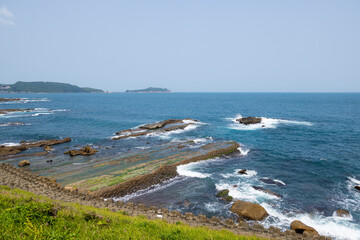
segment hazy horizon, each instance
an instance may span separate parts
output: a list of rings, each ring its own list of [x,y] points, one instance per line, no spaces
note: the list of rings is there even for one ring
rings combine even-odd
[[[24,2],[0,0],[0,83],[12,84],[18,81],[30,82],[35,81],[59,82],[100,89],[113,92],[152,87],[168,88],[173,92],[360,92],[360,29],[357,25],[360,21],[360,2],[355,0],[343,1],[326,0],[312,1],[228,1],[224,2],[212,1],[158,1],[154,2],[142,1],[106,1],[47,2],[39,0]]]

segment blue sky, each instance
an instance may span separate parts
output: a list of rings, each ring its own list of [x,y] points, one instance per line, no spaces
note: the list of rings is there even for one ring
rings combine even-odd
[[[62,82],[114,91],[143,88],[150,86],[168,88],[174,91],[191,92],[360,92],[360,0],[308,0],[288,1],[282,0],[214,1],[210,0],[118,1],[56,1],[34,0],[30,1],[0,0],[0,83],[13,83],[17,81],[49,81]]]

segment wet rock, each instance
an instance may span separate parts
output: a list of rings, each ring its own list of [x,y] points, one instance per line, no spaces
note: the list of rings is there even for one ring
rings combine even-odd
[[[294,220],[290,225],[291,229],[295,230],[296,233],[312,236],[319,236],[319,234],[315,229],[311,227],[306,225],[300,221],[298,220]]]
[[[247,175],[247,170],[245,169],[240,169],[242,170],[238,171],[238,175],[239,174]]]
[[[30,142],[25,141],[21,141],[19,145],[13,146],[8,146],[0,145],[0,158],[5,159],[26,150],[31,148],[49,146],[63,143],[71,141],[71,139],[69,138],[64,138],[66,139],[58,140],[57,139],[38,141],[28,141]],[[44,155],[44,151],[40,153],[35,153],[31,155],[41,154]],[[23,156],[25,155],[20,155]]]
[[[78,150],[77,149],[66,151],[65,154],[69,154],[71,157],[79,155],[90,155],[94,154],[99,151],[88,146],[85,147]]]
[[[283,196],[270,190],[266,189],[262,187],[256,186],[251,186],[256,190],[261,191],[271,195],[273,195],[279,198],[283,198],[281,197]]]
[[[22,99],[18,98],[0,98],[0,102],[16,101],[20,101]]]
[[[30,165],[30,161],[26,160],[21,160],[23,161],[20,161],[18,165],[19,167],[23,167],[29,165]]]
[[[339,217],[350,217],[350,215],[349,211],[348,211],[344,209],[340,209],[336,211],[336,215]]]
[[[281,183],[281,182],[273,180],[274,179],[266,178],[262,178],[259,180],[267,184],[280,186],[284,186],[286,184]]]
[[[230,210],[234,213],[248,220],[252,220],[261,221],[265,219],[268,215],[267,211],[261,206],[258,204],[253,203],[239,200],[237,200],[232,206]]]
[[[14,112],[27,112],[35,109],[0,109],[0,114],[6,114]]]
[[[243,118],[240,118],[235,120],[242,124],[246,125],[253,124],[257,124],[261,123],[262,119],[263,118],[251,117],[247,117]]]
[[[25,125],[25,123],[19,122],[10,122],[8,123],[0,124],[0,126],[21,126]]]
[[[50,152],[53,148],[49,146],[44,146],[44,148],[43,149],[48,152]]]
[[[233,185],[234,188],[237,188],[239,186],[237,185]]]
[[[222,200],[226,202],[230,202],[234,199],[232,197],[228,195],[229,191],[228,189],[224,189],[224,190],[219,191],[216,196],[216,197],[221,199]]]
[[[354,188],[359,191],[360,191],[360,186],[355,186]]]

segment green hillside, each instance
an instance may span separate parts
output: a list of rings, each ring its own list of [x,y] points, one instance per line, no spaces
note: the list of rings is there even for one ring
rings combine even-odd
[[[129,216],[124,212],[113,212],[108,209],[103,209],[71,203],[66,203],[59,201],[54,201],[44,197],[16,189],[12,189],[0,185],[0,239],[110,239],[150,239],[173,240],[177,239],[186,240],[190,239],[203,240],[207,239],[250,240],[261,240],[254,236],[240,236],[226,230],[214,230],[204,227],[191,227],[186,224],[179,222],[175,224],[171,224],[161,220],[149,220],[144,216],[133,217]]]
[[[64,83],[52,82],[23,82],[19,81],[14,84],[6,86],[10,86],[10,89],[6,89],[5,91],[12,92],[20,92],[41,93],[96,93],[103,92],[102,90],[89,88],[81,88],[75,85],[68,84]],[[1,85],[5,86],[4,84]]]

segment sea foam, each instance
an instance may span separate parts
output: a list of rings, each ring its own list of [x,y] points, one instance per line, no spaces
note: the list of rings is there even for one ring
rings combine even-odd
[[[288,120],[271,118],[263,117],[261,117],[262,119],[261,123],[255,124],[251,124],[247,125],[241,124],[235,120],[242,118],[242,114],[238,114],[233,118],[227,118],[225,119],[234,122],[228,126],[230,129],[239,130],[249,130],[268,129],[275,128],[279,125],[281,124],[292,125],[297,125],[312,126],[313,124],[309,122],[303,121]]]

